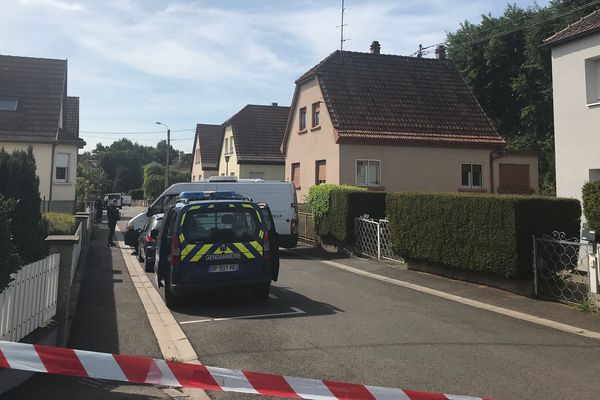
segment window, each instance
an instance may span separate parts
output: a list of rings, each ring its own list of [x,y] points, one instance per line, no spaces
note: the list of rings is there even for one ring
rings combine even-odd
[[[320,184],[326,183],[326,160],[320,160],[315,162],[315,184],[319,185]]]
[[[192,182],[196,180],[196,176],[194,174],[192,177]]]
[[[200,155],[200,151],[198,148],[195,152],[195,163],[199,163],[201,162]]]
[[[18,107],[19,100],[18,98],[14,98],[0,97],[0,110],[5,111],[17,111]]]
[[[299,113],[299,130],[301,131],[305,131],[306,129],[306,107],[302,107],[304,108],[300,108]]]
[[[228,153],[229,145],[229,138],[225,138],[224,151],[225,155],[229,154]]]
[[[233,153],[233,149],[234,141],[233,137],[231,137],[229,143],[229,153],[231,154]]]
[[[600,103],[600,56],[595,58],[585,60],[586,89],[586,100],[587,104],[591,104]]]
[[[356,182],[357,186],[365,186],[369,187],[374,186],[381,186],[381,181],[380,160],[356,160]]]
[[[264,181],[265,174],[264,172],[249,172],[249,178],[252,179],[263,179]]]
[[[230,175],[231,176],[235,176],[235,172],[231,172]]]
[[[320,125],[320,102],[317,102],[312,104],[312,127],[316,127]]]
[[[483,187],[482,174],[482,164],[461,164],[461,187],[466,188],[480,189]]]
[[[55,181],[60,182],[69,182],[69,159],[70,155],[67,153],[56,153],[55,158]]]
[[[293,163],[291,166],[291,180],[293,183],[296,189],[300,189],[300,163]]]

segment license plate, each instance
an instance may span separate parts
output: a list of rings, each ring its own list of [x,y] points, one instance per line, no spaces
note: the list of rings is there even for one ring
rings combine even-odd
[[[215,272],[234,272],[239,271],[239,265],[237,264],[224,264],[222,265],[210,265],[208,269],[209,274],[210,273]]]

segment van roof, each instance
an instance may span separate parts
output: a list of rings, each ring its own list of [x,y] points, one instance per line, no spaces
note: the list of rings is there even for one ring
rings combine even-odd
[[[221,200],[198,200],[187,202],[180,202],[176,203],[175,208],[183,208],[187,206],[191,206],[199,204],[210,204],[233,203],[239,203],[252,204],[252,202],[248,200],[242,199],[223,199]]]

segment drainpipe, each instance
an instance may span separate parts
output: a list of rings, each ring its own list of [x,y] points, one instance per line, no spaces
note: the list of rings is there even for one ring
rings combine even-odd
[[[50,173],[49,194],[48,207],[48,211],[51,211],[51,205],[53,190],[53,181],[54,161],[54,157],[55,153],[56,143],[53,143],[52,145],[51,164]]]
[[[494,193],[495,192],[494,187],[494,170],[493,166],[494,164],[494,160],[501,157],[504,153],[502,149],[497,151],[491,151],[490,154],[490,193]]]

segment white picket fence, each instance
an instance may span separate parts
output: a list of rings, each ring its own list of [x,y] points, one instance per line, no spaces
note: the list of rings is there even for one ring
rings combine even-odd
[[[60,256],[59,254],[53,254],[43,259],[23,267],[16,273],[12,275],[14,279],[10,284],[0,295],[0,340],[19,341],[39,327],[49,323],[56,313]]]

